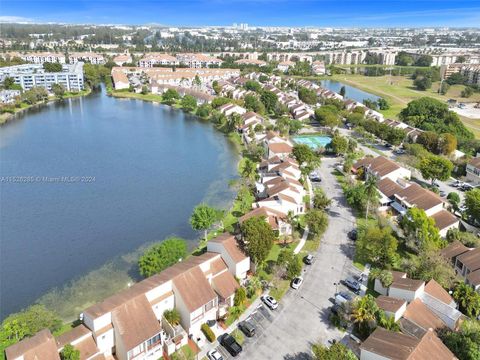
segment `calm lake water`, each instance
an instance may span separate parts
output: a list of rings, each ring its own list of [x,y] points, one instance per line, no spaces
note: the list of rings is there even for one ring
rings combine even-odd
[[[367,99],[375,101],[379,99],[379,97],[346,84],[337,81],[329,80],[321,80],[320,83],[321,86],[332,91],[339,93],[342,86],[344,86],[346,91],[345,98],[351,99],[363,103],[363,99]]]
[[[227,208],[234,195],[228,184],[229,180],[236,177],[237,156],[232,144],[209,124],[167,107],[142,101],[114,99],[97,92],[85,98],[71,99],[32,111],[0,128],[0,169],[2,178],[0,184],[0,236],[0,305],[2,318],[27,306],[50,289],[62,285],[99,267],[119,255],[130,253],[144,244],[175,234],[193,240],[196,236],[189,226],[188,219],[194,206],[202,201]]]

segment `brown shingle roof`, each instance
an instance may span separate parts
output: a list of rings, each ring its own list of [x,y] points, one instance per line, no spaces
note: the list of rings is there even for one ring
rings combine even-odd
[[[375,300],[379,308],[383,309],[385,311],[394,313],[398,311],[406,302],[405,300],[382,295],[379,295]]]
[[[479,269],[468,274],[467,277],[468,283],[474,286],[476,286],[480,285],[480,269]]]
[[[355,163],[353,167],[356,169],[360,167],[368,167],[371,172],[376,174],[377,176],[382,177],[400,168],[396,163],[382,156],[379,156],[373,159],[369,158],[365,158]]]
[[[386,358],[394,360],[406,360],[413,352],[419,341],[415,338],[404,334],[388,331],[378,326],[375,330],[360,347],[362,349],[385,357]]]
[[[255,209],[251,211],[239,218],[239,223],[241,223],[248,219],[252,217],[265,217],[273,229],[278,230],[279,220],[285,221],[286,217],[286,214],[276,210],[266,207],[261,207]]]
[[[470,250],[469,249],[469,248],[464,245],[460,242],[459,241],[455,241],[443,249],[441,250],[441,254],[446,258],[451,260],[459,255],[460,255]]]
[[[60,358],[54,337],[48,329],[44,329],[39,332],[30,338],[26,338],[15,344],[5,349],[6,358],[9,360],[23,356],[24,360],[60,360]]]
[[[428,330],[425,334],[421,339],[415,349],[413,353],[407,360],[425,360],[429,359],[442,360],[452,360],[457,359],[454,355],[443,343],[435,334],[432,330]]]
[[[226,271],[217,276],[212,279],[212,285],[215,291],[224,299],[226,299],[234,294],[239,285],[233,276],[230,272]]]
[[[271,151],[275,153],[290,153],[292,150],[292,146],[286,143],[269,143],[268,146]]]
[[[403,200],[407,201],[408,203],[416,206],[424,210],[427,210],[444,202],[439,196],[415,183],[413,183],[406,188],[399,191],[396,195]]]
[[[232,259],[233,261],[237,263],[243,261],[246,257],[246,256],[239,247],[237,242],[234,236],[230,234],[226,233],[225,233],[209,241],[213,242],[222,243],[225,248]]]
[[[424,283],[424,282],[425,281],[406,278],[402,278],[400,279],[394,280],[393,284],[392,282],[391,288],[396,288],[411,291],[415,291],[419,289]]]
[[[360,347],[362,350],[366,350],[392,360],[452,360],[456,358],[435,334],[432,330],[427,331],[420,339],[400,333],[391,332],[380,327],[378,327]]]
[[[430,328],[437,330],[444,328],[446,325],[441,319],[430,310],[426,307],[420,299],[415,299],[408,305],[403,317],[408,320],[414,323],[427,331]]]
[[[442,210],[431,216],[434,219],[436,227],[441,230],[446,228],[454,224],[459,222],[459,219],[453,215],[453,214],[446,210]]]
[[[91,330],[82,324],[61,335],[56,339],[56,344],[57,342],[58,347],[62,347],[65,345],[81,338],[88,334],[91,334]]]
[[[393,181],[389,178],[385,178],[377,182],[377,189],[387,197],[390,197],[402,190],[402,187],[395,182]]]
[[[476,158],[471,159],[469,163],[469,165],[471,165],[479,169],[480,169],[480,157],[476,157]]]
[[[431,279],[426,285],[424,289],[424,291],[430,295],[431,296],[444,303],[448,305],[452,303],[454,301],[453,299],[445,289],[433,279]]]
[[[216,298],[216,296],[209,283],[202,271],[199,267],[195,267],[187,271],[174,278],[173,282],[187,308],[192,312],[198,309],[206,304]]]
[[[478,269],[480,269],[480,248],[476,248],[458,256],[457,260],[461,261],[470,271],[474,271]]]
[[[89,359],[96,354],[100,352],[93,338],[93,336],[90,336],[85,339],[80,342],[79,342],[74,345],[75,348],[80,351],[80,360],[85,360]]]
[[[115,309],[112,314],[113,323],[119,335],[122,339],[126,351],[129,351],[141,343],[149,339],[157,334],[161,331],[161,326],[154,313],[148,300],[145,295],[141,295],[129,301],[128,301]]]

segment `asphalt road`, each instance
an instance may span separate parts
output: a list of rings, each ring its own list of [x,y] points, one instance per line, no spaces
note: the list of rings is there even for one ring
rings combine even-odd
[[[353,267],[352,260],[354,245],[347,237],[347,233],[355,226],[355,219],[351,211],[345,202],[341,188],[332,174],[336,160],[332,158],[324,158],[319,173],[322,179],[321,185],[327,194],[333,201],[329,215],[329,226],[323,237],[320,247],[316,254],[314,263],[304,268],[304,282],[298,291],[290,289],[281,301],[278,309],[271,311],[263,307],[259,309],[258,319],[260,330],[255,337],[247,339],[243,347],[243,352],[236,358],[260,360],[273,359],[278,360],[311,359],[310,350],[312,344],[319,342],[325,344],[330,340],[335,339],[340,340],[344,335],[329,324],[328,319],[336,290],[347,290],[341,285],[337,287],[334,283],[360,272]]]

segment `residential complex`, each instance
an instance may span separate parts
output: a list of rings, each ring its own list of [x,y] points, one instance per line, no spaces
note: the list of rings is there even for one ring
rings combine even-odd
[[[63,85],[66,91],[78,92],[84,89],[84,84],[83,63],[79,62],[73,65],[63,64],[61,72],[46,72],[41,64],[29,64],[6,67],[0,68],[0,82],[3,82],[5,78],[10,77],[14,79],[15,83],[21,86],[24,90],[28,90],[34,87],[42,87],[50,91],[53,84],[58,84]]]
[[[185,66],[189,68],[206,68],[214,66],[218,67],[222,64],[222,60],[207,55],[196,53],[180,53],[175,55],[175,56],[163,53],[148,53],[142,58],[137,62],[140,67],[170,66],[180,65]]]
[[[208,243],[206,252],[199,256],[191,256],[157,274],[150,277],[107,299],[84,310],[82,314],[82,324],[63,335],[55,339],[47,329],[6,349],[7,360],[26,359],[59,359],[58,353],[68,342],[80,351],[83,359],[104,359],[114,354],[118,360],[155,360],[165,355],[171,354],[187,343],[189,337],[196,339],[205,338],[199,327],[212,320],[216,320],[225,316],[229,307],[233,305],[233,298],[239,283],[244,281],[250,268],[250,260],[240,249],[234,236],[229,234],[222,234]],[[164,312],[176,308],[181,316],[180,325],[170,324],[164,316]]]

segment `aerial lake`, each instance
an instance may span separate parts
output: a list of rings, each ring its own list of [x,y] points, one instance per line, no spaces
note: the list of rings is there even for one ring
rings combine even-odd
[[[358,102],[363,103],[363,99],[367,99],[375,101],[379,99],[380,97],[361,90],[357,88],[351,86],[337,81],[331,80],[320,80],[320,86],[335,92],[339,93],[343,85],[345,88],[345,98],[354,100]]]
[[[181,236],[189,240],[193,248],[198,234],[191,230],[188,220],[194,206],[203,201],[227,209],[235,195],[228,182],[237,177],[236,169],[238,158],[234,145],[209,123],[162,105],[134,100],[111,98],[98,91],[86,97],[52,103],[26,112],[0,129],[0,231],[0,318],[24,308],[55,287],[54,295],[47,298],[53,303],[66,295],[60,291],[65,284],[70,284],[69,296],[76,297],[71,291],[78,290],[88,292],[88,281],[83,284],[74,282],[96,271],[107,263],[113,264],[109,272],[126,271],[137,259],[125,259],[126,254],[135,253],[141,247],[171,235]],[[97,286],[107,288],[114,279],[106,279],[103,272],[97,276]],[[123,262],[129,266],[117,266]],[[115,287],[124,287],[123,282]]]

